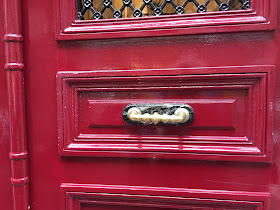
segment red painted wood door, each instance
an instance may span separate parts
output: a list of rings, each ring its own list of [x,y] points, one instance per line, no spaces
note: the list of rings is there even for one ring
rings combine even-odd
[[[76,3],[63,0],[56,1],[48,0],[42,1],[28,0],[24,1],[5,1],[6,33],[4,39],[6,46],[6,61],[10,132],[14,209],[52,210],[135,209],[279,209],[280,201],[279,98],[279,29],[276,0],[252,0],[250,9],[246,10],[198,14],[135,18],[115,20],[77,20]],[[172,120],[159,122],[159,114],[163,119],[167,115],[180,120],[181,115],[176,115],[175,107],[192,107],[191,120],[185,124],[176,123]],[[130,119],[127,106],[141,109]],[[143,123],[144,114],[151,116],[148,123]]]

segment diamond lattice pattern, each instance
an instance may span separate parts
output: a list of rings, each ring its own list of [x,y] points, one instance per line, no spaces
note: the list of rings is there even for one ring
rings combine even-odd
[[[250,0],[77,0],[77,10],[78,8],[77,19],[80,20],[99,19],[122,18],[138,17],[149,16],[155,16],[177,14],[197,13],[212,12],[220,11],[237,10],[242,10],[250,9]]]

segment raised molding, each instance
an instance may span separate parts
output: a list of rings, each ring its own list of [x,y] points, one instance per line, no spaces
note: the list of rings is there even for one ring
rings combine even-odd
[[[83,210],[85,206],[88,209],[109,209],[130,207],[130,208],[137,207],[143,209],[161,209],[165,208],[172,209],[203,209],[207,210],[214,209],[241,209],[264,210],[270,210],[270,194],[265,192],[228,191],[224,190],[210,190],[177,188],[133,186],[113,185],[76,184],[64,183],[61,186],[61,210]]]
[[[221,12],[198,13],[192,14],[156,16],[148,17],[115,19],[93,20],[76,20],[77,11],[75,2],[70,3],[68,0],[55,1],[56,5],[56,16],[55,20],[57,40],[66,40],[97,39],[116,38],[139,37],[166,36],[175,35],[211,33],[249,31],[274,30],[276,22],[276,0],[251,0],[251,9],[247,10],[241,10]]]
[[[11,160],[15,160],[26,159],[28,157],[28,153],[26,152],[11,152],[10,151],[9,156]]]
[[[59,72],[57,78],[59,146],[59,154],[67,156],[91,156],[160,158],[214,160],[247,161],[267,162],[271,160],[272,128],[272,120],[273,92],[273,66],[249,66],[245,67],[231,67],[192,69],[171,69],[131,71],[89,71]],[[173,127],[168,126],[159,128],[158,134],[154,133],[157,128],[150,129],[146,126],[134,127],[123,122],[121,114],[122,108],[131,103],[145,103],[147,97],[151,103],[181,103],[185,102],[194,108],[196,117],[190,125]],[[209,109],[213,109],[213,112],[224,110],[223,112],[228,119],[224,125],[210,121],[214,119],[198,115]],[[187,94],[190,89],[194,94],[189,97],[182,98],[182,93]],[[204,91],[215,90],[216,97],[207,97],[212,95]],[[198,106],[206,102],[206,109],[200,111]],[[169,91],[172,99],[167,98],[163,91]],[[94,106],[103,113],[104,117],[94,111]],[[106,111],[103,107],[109,108],[111,114],[105,115]],[[217,116],[215,120],[224,120],[222,116]],[[147,93],[143,98],[138,91]],[[238,111],[238,109],[246,109],[245,113]],[[181,95],[172,95],[181,90]],[[121,98],[126,94],[128,98]],[[151,91],[158,94],[149,94]],[[134,94],[128,97],[128,93]],[[211,103],[216,103],[217,107]],[[114,120],[110,121],[111,116]],[[211,134],[215,131],[215,135]]]

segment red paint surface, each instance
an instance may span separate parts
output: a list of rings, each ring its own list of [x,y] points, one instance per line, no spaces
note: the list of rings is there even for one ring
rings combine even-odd
[[[195,110],[195,120],[188,126],[181,126],[181,128],[186,129],[189,127],[200,128],[201,130],[205,127],[209,129],[217,128],[220,129],[235,129],[234,121],[236,112],[235,107],[235,99],[199,99],[189,100],[183,99],[179,100],[172,98],[176,97],[173,93],[178,93],[178,95],[191,97],[190,91],[187,91],[184,95],[183,91],[176,90],[170,91],[148,91],[141,94],[149,96],[153,92],[154,95],[159,92],[161,97],[171,95],[172,99],[134,99],[140,91],[133,92],[129,93],[125,92],[126,98],[131,94],[133,99],[123,99],[123,98],[115,100],[106,98],[106,93],[102,92],[97,94],[102,95],[102,100],[86,100],[85,107],[80,107],[80,114],[83,108],[86,115],[84,117],[90,119],[84,126],[95,128],[100,127],[104,129],[112,127],[113,126],[116,130],[119,127],[127,127],[127,125],[123,119],[122,116],[123,109],[130,104],[144,103],[149,104],[162,104],[170,102],[170,104],[182,103],[188,104]],[[175,128],[180,130],[180,126],[169,126],[171,130]],[[212,91],[214,95],[218,91]],[[115,93],[114,98],[119,94]],[[83,121],[83,117],[79,119]],[[169,128],[165,126],[161,128]],[[134,126],[128,126],[131,128]],[[224,117],[226,114],[227,118]]]
[[[268,209],[270,201],[268,193],[256,192],[251,193],[239,191],[203,190],[199,190],[175,188],[151,187],[121,186],[117,185],[113,186],[107,185],[85,185],[61,184],[61,199],[67,201],[61,205],[61,209],[67,209],[71,210],[80,209],[142,209],[148,210],[157,209],[203,209],[207,210],[216,209],[254,209],[258,210],[263,209]]]
[[[0,64],[1,68],[0,75],[0,98],[1,96],[0,105],[0,187],[0,194],[1,208],[9,209],[13,209],[13,205],[12,186],[10,181],[11,175],[11,161],[9,157],[10,148],[9,133],[9,126],[8,107],[7,86],[6,73],[4,69],[5,62],[4,51],[4,43],[1,39],[0,44]],[[0,25],[3,26],[4,24],[4,8],[0,6]],[[0,26],[0,37],[2,38],[5,33],[5,28]]]
[[[8,75],[12,82],[7,87],[12,90],[16,100],[11,100],[9,105],[20,111],[15,114],[23,121],[8,119],[8,111],[6,82],[3,69],[1,80],[1,98],[0,107],[3,114],[1,126],[1,170],[1,208],[10,210],[13,197],[9,178],[13,176],[10,171],[8,152],[9,141],[14,142],[8,132],[8,123],[15,127],[21,143],[24,142],[24,130],[15,125],[23,126],[25,122],[23,117],[26,111],[27,132],[28,170],[30,185],[30,204],[32,210],[121,209],[150,209],[144,196],[155,196],[152,201],[155,208],[159,208],[162,199],[168,200],[171,209],[178,208],[180,198],[193,201],[190,205],[200,205],[205,209],[205,203],[199,203],[197,199],[208,199],[207,207],[225,205],[225,209],[237,202],[240,208],[265,209],[276,210],[280,208],[280,148],[279,140],[280,117],[279,112],[280,94],[279,53],[280,37],[279,26],[274,24],[280,16],[275,16],[274,9],[280,11],[280,7],[275,5],[275,1],[264,1],[263,7],[254,2],[255,15],[249,10],[248,18],[254,22],[247,25],[243,23],[249,19],[243,18],[240,24],[226,25],[223,18],[219,17],[220,25],[212,26],[206,21],[204,26],[167,30],[154,30],[127,32],[119,28],[117,33],[81,33],[72,32],[62,39],[75,39],[70,41],[56,41],[60,28],[57,1],[48,0],[44,1],[27,0],[22,2],[22,18],[10,15],[11,28],[19,26],[21,19],[23,27],[23,49],[25,72],[25,99],[23,95],[23,87],[20,60],[20,45],[14,42],[18,38],[11,38],[10,50],[6,54],[9,63],[19,63],[6,65],[6,68],[20,71]],[[118,157],[111,152],[106,150],[106,157],[96,157],[90,149],[85,153],[80,153],[84,146],[75,148],[62,156],[59,151],[75,140],[72,135],[64,145],[64,125],[68,129],[67,134],[76,132],[75,125],[79,124],[92,135],[92,124],[105,121],[95,121],[93,114],[82,113],[76,122],[72,116],[65,122],[56,106],[62,103],[61,97],[66,89],[57,89],[56,76],[62,70],[65,77],[78,78],[76,86],[83,86],[89,78],[99,79],[106,86],[115,87],[113,78],[130,77],[122,83],[129,86],[132,77],[144,77],[153,76],[157,78],[156,82],[145,83],[150,87],[158,83],[169,88],[172,84],[161,77],[174,76],[179,78],[183,75],[232,74],[272,74],[252,83],[251,98],[247,99],[250,91],[226,91],[226,98],[217,90],[217,99],[222,100],[239,98],[244,105],[248,100],[252,102],[246,113],[237,115],[244,119],[254,110],[252,124],[243,127],[241,121],[238,128],[230,131],[239,133],[238,138],[250,132],[249,139],[259,139],[250,146],[259,148],[261,153],[239,156],[228,154],[226,158],[219,152],[203,157],[203,151],[183,159],[180,155],[175,158],[172,152],[163,158],[159,157],[161,153],[154,150],[150,156],[141,150]],[[14,160],[17,177],[15,184],[25,184],[27,155],[24,144],[20,144],[17,152],[12,148],[10,155]],[[146,92],[150,100],[186,100],[177,92],[168,96],[162,91]],[[94,101],[96,97],[104,97],[101,90],[94,95],[85,92],[80,95],[81,102],[80,110],[88,110],[90,101]],[[64,29],[72,24],[75,10],[71,10],[74,6],[67,3],[61,11],[68,12],[62,22]],[[192,92],[187,95],[195,99],[209,100],[209,90]],[[134,203],[128,207],[129,200],[126,195],[134,195],[139,202],[136,208]],[[15,201],[24,206],[29,199],[17,199],[21,194],[14,193]],[[154,133],[148,127],[143,130],[138,131],[139,136]],[[137,37],[148,36],[150,38],[128,38],[97,40],[97,38]],[[111,90],[113,101],[125,99]],[[159,18],[161,24],[171,24],[171,19]],[[236,85],[240,84],[243,78],[237,77],[232,81]],[[116,129],[105,129],[111,135],[116,135]],[[19,10],[9,6],[9,15]],[[77,22],[74,26],[86,31],[83,25]],[[231,120],[224,115],[226,126]],[[206,125],[211,120],[203,120],[201,125]],[[249,142],[242,142],[242,146],[235,147],[241,149]],[[95,205],[93,200],[99,200],[102,204]],[[258,22],[256,16],[266,17]],[[66,106],[65,111],[70,112],[72,107]],[[0,56],[0,64],[4,66],[4,60]],[[212,132],[218,134],[222,129],[216,129]],[[84,81],[80,80],[79,75],[84,75]],[[111,194],[119,194],[113,200]],[[112,104],[107,96],[106,103]],[[77,41],[92,38],[96,40]],[[24,99],[27,107],[24,113]],[[182,36],[162,36],[177,34]],[[68,99],[75,99],[72,94]],[[230,13],[229,17],[237,18]],[[0,47],[4,51],[3,42]],[[2,186],[8,190],[2,191]],[[14,31],[16,35],[21,31]],[[58,14],[53,16],[52,11]],[[109,22],[103,21],[101,25]],[[116,119],[116,124],[121,122]],[[238,103],[234,106],[240,107]]]
[[[13,201],[13,209],[29,209],[29,190],[28,185],[29,181],[28,172],[28,158],[26,134],[25,102],[24,75],[23,70],[24,70],[22,46],[23,38],[22,38],[21,6],[21,2],[19,0],[15,1],[4,1],[5,34],[3,37],[5,44],[5,63],[4,68],[6,72],[7,85],[6,83],[8,104],[9,136],[10,149],[9,156],[11,160],[11,174],[10,181],[12,185],[12,194],[10,194]],[[11,14],[15,14],[12,19]]]

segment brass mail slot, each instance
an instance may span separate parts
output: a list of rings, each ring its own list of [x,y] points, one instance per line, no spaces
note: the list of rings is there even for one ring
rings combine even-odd
[[[194,116],[194,112],[191,106],[184,104],[132,104],[125,107],[123,111],[123,118],[126,123],[133,124],[153,124],[155,125],[159,124],[180,125],[189,123],[193,120]]]

